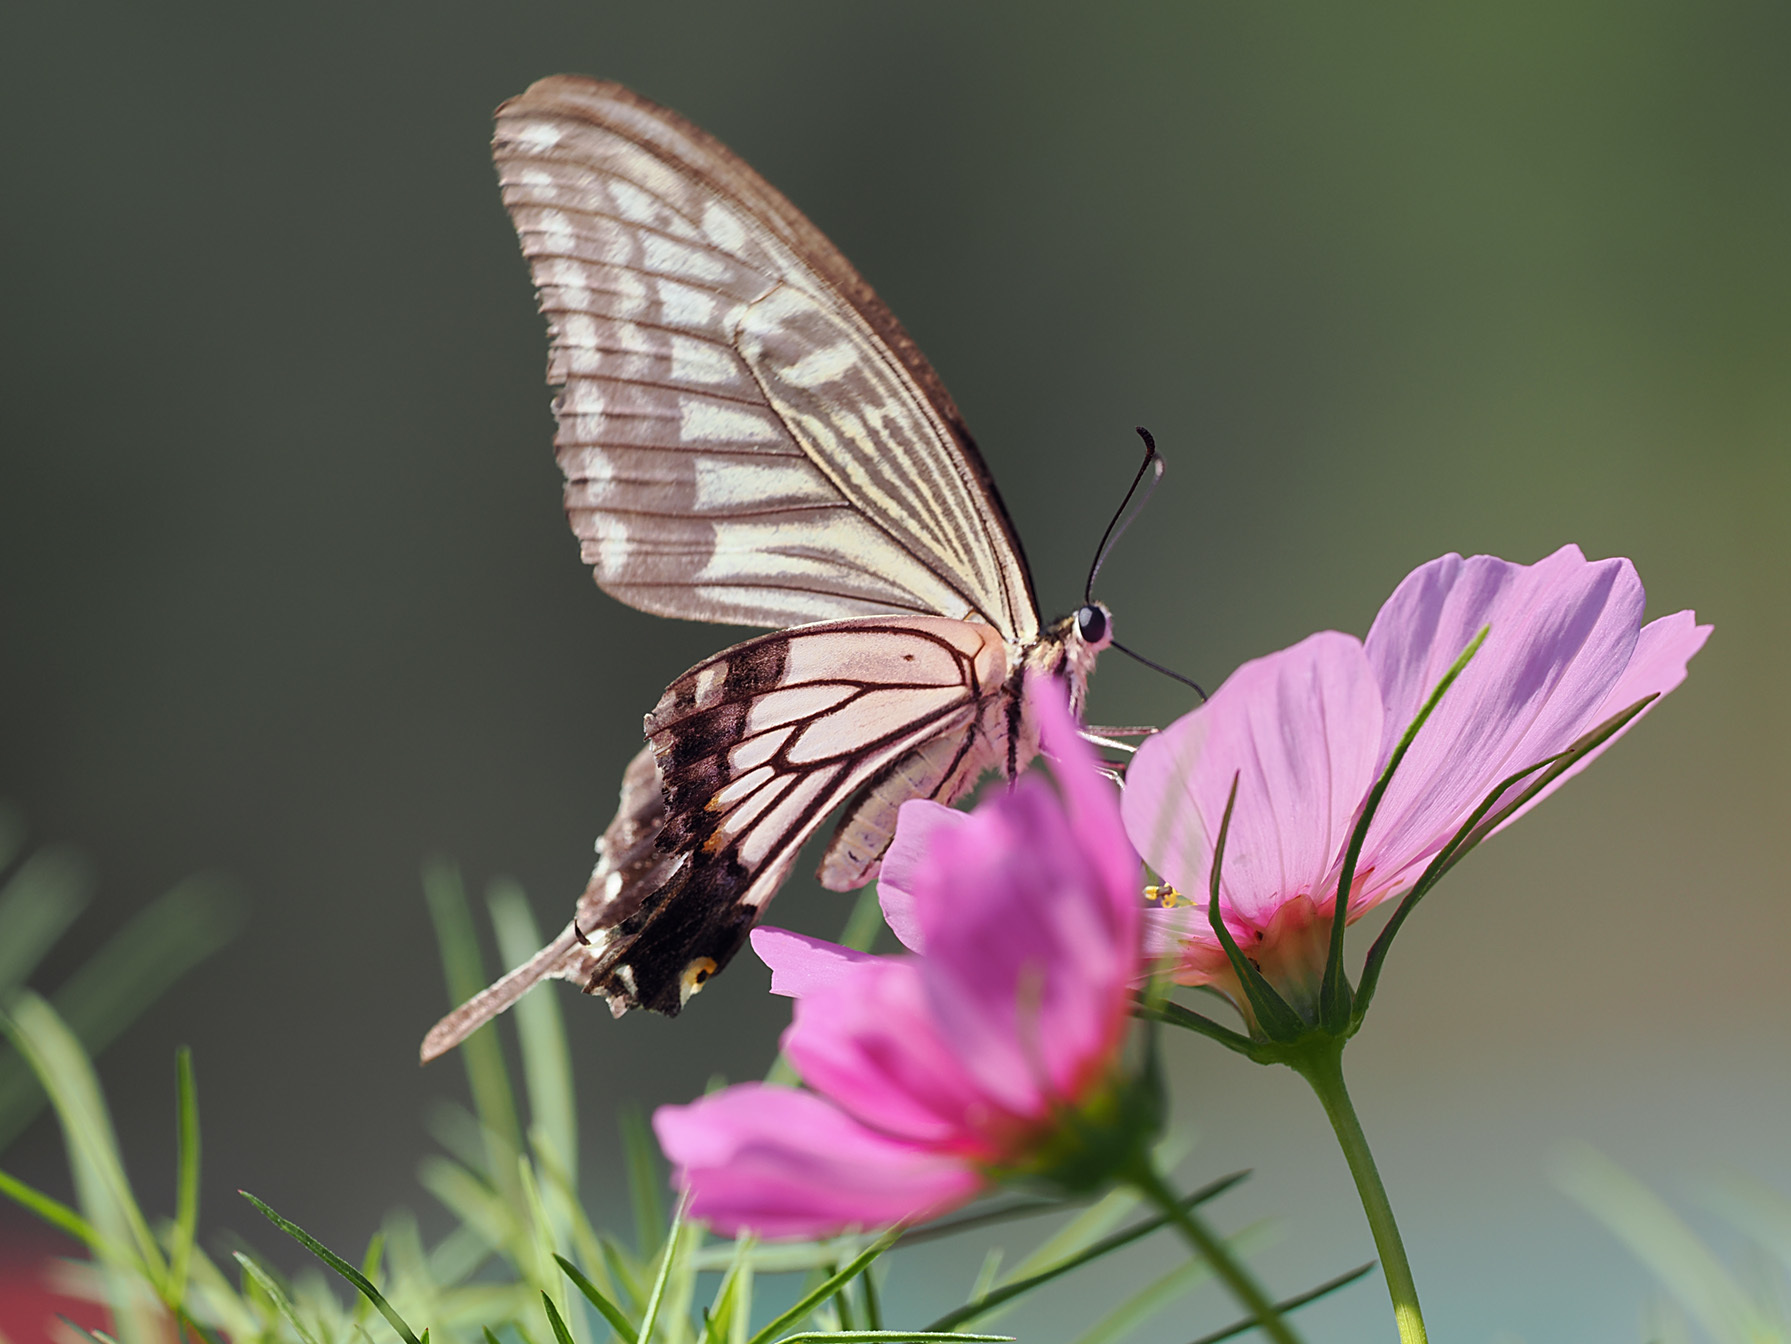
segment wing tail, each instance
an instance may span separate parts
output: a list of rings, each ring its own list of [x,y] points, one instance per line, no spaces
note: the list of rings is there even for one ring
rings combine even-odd
[[[540,980],[554,978],[573,978],[587,951],[578,934],[574,923],[569,923],[563,931],[529,959],[446,1015],[428,1033],[421,1044],[420,1061],[427,1064],[462,1042],[477,1029],[509,1008]]]

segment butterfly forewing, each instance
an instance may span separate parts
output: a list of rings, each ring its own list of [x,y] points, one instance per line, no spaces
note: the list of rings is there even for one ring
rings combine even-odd
[[[504,192],[551,328],[550,380],[561,385],[556,446],[567,481],[567,510],[600,585],[623,601],[658,614],[771,626],[878,613],[927,613],[986,621],[1011,642],[1030,643],[1039,628],[1026,568],[1001,504],[948,396],[904,332],[842,256],[778,193],[711,137],[621,87],[569,76],[544,80],[500,109],[494,151]]]
[[[619,1011],[638,1005],[670,1014],[730,959],[827,815],[851,800],[820,865],[824,885],[847,890],[873,878],[904,800],[960,798],[986,768],[1018,772],[1038,747],[1021,698],[1022,671],[1065,676],[1075,706],[1094,657],[1070,619],[1041,631],[1026,564],[1000,499],[950,397],[905,332],[839,252],[777,192],[722,145],[681,118],[615,85],[565,75],[541,81],[499,109],[494,148],[502,189],[550,327],[549,381],[563,388],[554,405],[569,519],[600,585],[619,599],[658,615],[789,628],[730,648],[676,680],[646,722],[650,752],[636,757],[576,919],[546,950],[437,1025],[424,1056],[448,1047],[543,976],[575,977]]]

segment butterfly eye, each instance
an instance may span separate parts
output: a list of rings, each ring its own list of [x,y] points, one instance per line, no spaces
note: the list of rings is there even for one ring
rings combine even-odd
[[[1101,607],[1092,604],[1081,607],[1078,611],[1076,617],[1078,632],[1085,643],[1098,646],[1104,645],[1109,633],[1107,613]]]

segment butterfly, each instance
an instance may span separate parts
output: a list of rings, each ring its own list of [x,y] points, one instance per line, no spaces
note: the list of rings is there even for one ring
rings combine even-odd
[[[705,660],[674,681],[645,720],[647,745],[626,768],[617,816],[598,843],[598,864],[567,928],[535,956],[442,1020],[423,1043],[425,1061],[445,1051],[543,977],[571,978],[621,1012],[639,1006],[672,1015],[733,956],[819,826],[846,804],[817,874],[824,887],[845,891],[872,881],[905,800],[956,801],[992,768],[1014,777],[1039,749],[1021,689],[1029,672],[1060,677],[1078,715],[1097,654],[1111,642],[1111,613],[1090,597],[1074,615],[1044,626],[1016,531],[955,404],[910,337],[839,251],[775,189],[712,136],[616,83],[556,75],[498,108],[493,149],[501,187],[551,333],[549,365],[567,515],[598,585],[622,602],[658,615],[775,629]]]

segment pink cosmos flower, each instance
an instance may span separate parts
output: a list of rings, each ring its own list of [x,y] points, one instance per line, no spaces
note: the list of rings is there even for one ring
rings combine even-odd
[[[1483,626],[1486,640],[1417,735],[1373,816],[1352,882],[1348,919],[1407,891],[1499,781],[1560,751],[1628,706],[1676,687],[1710,631],[1685,610],[1642,626],[1644,590],[1629,560],[1588,561],[1570,545],[1531,566],[1450,553],[1406,577],[1378,614],[1366,641],[1329,631],[1239,668],[1207,703],[1143,745],[1129,768],[1123,806],[1128,834],[1151,865],[1195,907],[1151,910],[1148,940],[1159,954],[1174,956],[1176,980],[1218,987],[1249,1015],[1241,988],[1206,914],[1213,847],[1235,776],[1238,794],[1221,867],[1220,914],[1242,951],[1295,1009],[1310,1020],[1321,981],[1344,852],[1367,795],[1427,698]],[[1610,744],[1607,740],[1502,824],[1506,826]]]
[[[774,969],[773,990],[798,1000],[782,1048],[810,1090],[750,1083],[655,1113],[654,1127],[695,1215],[726,1234],[815,1237],[930,1217],[975,1197],[1006,1173],[1046,1174],[1115,1110],[1126,1082],[1121,1065],[1141,936],[1137,857],[1125,838],[1113,789],[1097,772],[1054,683],[1029,685],[1060,790],[1054,793],[1035,773],[965,814],[922,800],[904,805],[878,889],[888,922],[910,953],[875,957],[770,927],[754,932],[753,948]]]

